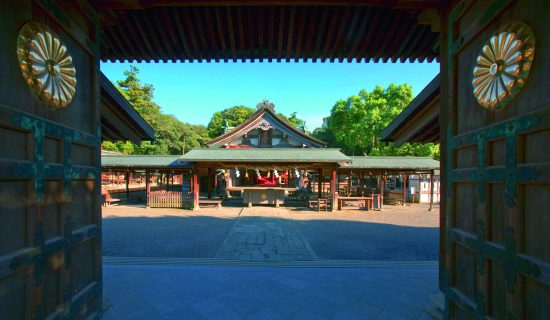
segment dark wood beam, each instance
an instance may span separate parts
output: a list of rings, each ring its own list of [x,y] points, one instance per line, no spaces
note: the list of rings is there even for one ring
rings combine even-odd
[[[338,48],[341,48],[340,44],[342,39],[345,28],[345,27],[349,25],[348,23],[351,11],[352,10],[343,10],[343,17],[339,22],[339,27],[336,32],[334,36],[335,39],[333,43],[330,48],[330,61],[333,62],[337,58],[341,58],[343,57],[342,52],[338,53]],[[347,48],[342,48],[344,50]]]
[[[340,8],[339,7],[335,7],[332,12],[330,21],[328,26],[328,30],[325,39],[325,43],[324,47],[322,51],[322,56],[327,59],[331,50],[330,49],[332,44],[332,40],[334,36],[335,31],[337,22],[338,22]],[[324,62],[324,58],[322,61]],[[348,11],[350,10],[345,10]]]
[[[362,8],[357,8],[354,12],[353,17],[350,23],[345,36],[345,43],[344,50],[348,51],[348,55],[346,57],[347,62],[351,62],[352,58],[349,53],[351,52],[351,49],[350,44],[357,41],[353,41],[358,34],[357,25],[359,21],[361,14],[364,12]],[[345,56],[341,55],[340,56],[340,62],[342,62]]]
[[[285,23],[285,9],[284,7],[280,7],[279,9],[278,7],[279,13],[279,19],[278,23],[279,27],[277,41],[278,39],[277,46],[277,50],[276,57],[278,62],[280,62],[282,54],[283,46],[284,29]]]
[[[351,33],[354,39],[353,45],[349,52],[348,57],[348,63],[354,58],[358,61],[361,59],[357,59],[358,51],[360,47],[361,43],[359,39],[362,39],[365,32],[368,28],[368,23],[370,23],[371,18],[374,13],[373,10],[368,10],[360,9],[364,12],[361,15],[361,23],[358,29],[356,34]]]
[[[147,32],[147,36],[152,39],[156,50],[159,50],[168,53],[170,57],[175,57],[174,52],[171,47],[168,43],[165,32],[156,32],[157,28],[154,28],[151,23],[151,20],[146,17],[141,19],[145,25],[145,29]],[[162,57],[162,61],[166,63],[168,59],[166,57]],[[156,53],[159,57],[163,56],[157,52]],[[161,39],[162,37],[162,41],[159,41],[159,35]]]
[[[159,51],[158,53],[158,48],[149,41],[148,33],[145,30],[144,24],[142,20],[139,15],[133,14],[130,17],[134,25],[137,29],[139,31],[140,39],[145,45],[148,51],[149,52],[153,54],[154,58],[153,59],[151,59],[158,63]]]
[[[258,8],[246,8],[247,14],[245,15],[247,18],[246,38],[249,40],[247,45],[249,52],[250,50],[249,56],[251,57],[251,61],[254,61],[255,58],[258,58],[257,52],[255,51],[256,47],[256,40],[258,32],[260,26],[255,25],[254,19],[258,16],[256,12]],[[244,20],[243,23],[244,25]]]
[[[193,56],[190,47],[187,37],[180,19],[178,10],[176,8],[172,8],[171,11],[175,24],[179,40],[180,39],[183,46],[185,53],[189,58]]]
[[[264,48],[265,24],[264,19],[265,12],[264,8],[258,8],[258,43],[260,48]],[[263,57],[263,52],[260,52],[261,56]]]
[[[377,31],[380,20],[381,13],[379,8],[373,8],[371,11],[372,13],[370,21],[368,23],[368,30],[362,44],[361,44],[360,48],[357,52],[356,56],[361,57],[365,59],[367,63],[371,58],[368,54],[367,50],[374,45],[371,42],[371,40]]]
[[[188,8],[184,8],[178,11],[183,15],[183,24],[188,32],[190,36],[191,42],[191,46],[193,53],[196,58],[202,57],[202,52],[201,47],[200,47],[196,38],[196,31],[194,27],[194,24],[191,18]]]
[[[170,38],[168,45],[171,46],[174,51],[177,51],[177,55],[179,60],[183,61],[182,57],[184,56],[182,49],[185,47],[178,42],[178,38],[175,31],[174,26],[169,22],[173,21],[169,18],[169,9],[164,9],[159,12],[163,20],[158,22],[164,24],[164,27],[168,34],[165,36]]]
[[[384,8],[381,8],[376,16],[377,21],[369,31],[368,37],[365,41],[369,43],[369,44],[365,53],[366,57],[374,58],[376,63],[379,63],[380,56],[376,55],[376,52],[385,37],[393,37],[393,35],[385,31],[390,28],[390,25],[394,22],[390,20],[393,12]],[[379,31],[384,30],[384,33]]]
[[[301,6],[367,6],[384,7],[398,9],[431,8],[441,8],[449,3],[449,0],[295,0],[249,0],[216,0],[212,1],[208,0],[92,0],[92,6],[100,10],[104,9],[133,10],[155,7],[198,6],[286,6],[288,5]]]
[[[217,28],[220,46],[222,51],[226,51],[226,46],[225,31],[223,26],[225,25],[223,19],[223,15],[222,15],[220,7],[215,7],[214,9],[215,17],[216,15]]]
[[[314,51],[312,55],[312,58],[315,63],[320,56],[320,53],[321,45],[324,39],[324,36],[327,23],[326,22],[328,14],[328,9],[326,8],[321,8],[320,10],[322,11],[321,15],[321,19],[319,25],[318,33],[313,35],[317,40],[315,43]]]
[[[386,63],[390,56],[389,52],[394,52],[389,50],[388,51],[388,46],[392,43],[396,44],[395,38],[401,38],[395,34],[399,33],[402,36],[407,30],[402,26],[404,26],[403,22],[406,14],[402,11],[398,11],[396,14],[397,17],[392,21],[388,30],[387,35],[382,41],[381,45],[377,46],[376,55],[383,55],[384,57],[383,62]]]
[[[301,16],[305,17],[302,19],[298,19],[298,32],[296,40],[295,55],[296,59],[300,59],[301,57],[301,52],[302,44],[304,33],[304,29],[306,22],[307,21],[308,21],[310,17],[300,14],[300,8],[297,8],[299,18]]]
[[[225,7],[226,14],[226,18],[229,37],[231,50],[232,59],[235,63],[237,60],[237,48],[235,38],[235,31],[233,25],[233,19],[231,10],[233,10],[229,7]]]
[[[307,37],[306,36],[307,40],[305,45],[304,52],[306,56],[311,56],[312,52],[313,38],[315,34],[315,29],[317,22],[318,12],[319,8],[317,7],[313,7],[310,16],[309,27],[306,33]]]
[[[197,29],[202,50],[201,51],[201,57],[202,57],[206,58],[207,62],[210,62],[211,58],[212,58],[210,54],[211,50],[209,50],[208,43],[206,36],[206,32],[204,27],[205,23],[203,21],[201,17],[200,11],[195,8],[189,8],[190,12],[191,11],[190,15],[192,15],[194,19],[193,21],[193,25],[195,25]],[[208,8],[203,8],[206,9]]]
[[[290,60],[291,54],[293,51],[293,45],[294,27],[295,19],[296,9],[295,5],[290,7],[289,26],[287,38],[286,53],[286,61],[289,62]]]

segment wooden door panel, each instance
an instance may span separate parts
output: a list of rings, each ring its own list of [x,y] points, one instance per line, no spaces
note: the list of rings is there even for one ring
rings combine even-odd
[[[0,64],[2,68],[0,75],[0,319],[97,318],[101,316],[101,219],[99,199],[100,139],[99,92],[97,80],[98,58],[95,54],[98,42],[97,22],[93,16],[86,17],[83,12],[92,13],[85,1],[43,1],[22,0],[0,2]],[[67,47],[76,69],[76,93],[71,103],[64,109],[52,109],[34,95],[22,76],[17,56],[17,38],[20,28],[29,21],[39,22],[55,32]]]
[[[546,25],[550,2],[520,0],[516,1],[456,1],[446,26],[446,44],[442,49],[444,71],[443,108],[444,150],[446,161],[443,167],[446,181],[443,214],[441,288],[446,294],[446,317],[455,319],[490,318],[497,319],[550,319],[550,310],[547,302],[550,296],[550,242],[547,230],[550,230],[550,129],[550,94],[548,78],[550,71],[550,32]],[[485,44],[495,32],[515,21],[525,22],[533,31],[536,39],[535,56],[529,76],[519,94],[499,111],[487,110],[478,103],[473,93],[472,78],[478,55]]]

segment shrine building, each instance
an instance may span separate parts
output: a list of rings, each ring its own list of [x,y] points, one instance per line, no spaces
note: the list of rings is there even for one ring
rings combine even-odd
[[[418,191],[417,200],[433,203],[433,199],[439,199],[434,187],[440,185],[434,180],[435,170],[439,170],[439,162],[429,158],[417,157],[387,157],[347,156],[338,149],[326,148],[326,143],[312,137],[289,122],[275,111],[274,104],[265,99],[256,106],[257,110],[250,118],[233,128],[226,127],[223,134],[207,142],[203,148],[192,149],[182,156],[141,156],[103,155],[102,160],[104,195],[115,202],[145,200],[148,207],[176,207],[197,209],[203,206],[222,206],[225,201],[242,201],[242,205],[272,205],[277,206],[290,202],[299,206],[309,206],[321,210],[335,210],[353,206],[366,209],[380,209],[384,202],[404,204],[408,201],[414,201],[414,193]],[[411,177],[415,179],[417,187],[410,188],[412,181],[408,181]],[[114,194],[123,195],[116,199]]]

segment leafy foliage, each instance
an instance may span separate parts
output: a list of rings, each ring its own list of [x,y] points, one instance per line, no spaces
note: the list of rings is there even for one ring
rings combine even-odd
[[[326,142],[332,147],[339,147],[346,153],[350,155],[399,155],[430,156],[439,159],[439,146],[432,144],[407,144],[397,147],[392,143],[381,142],[380,133],[412,100],[412,89],[408,84],[398,85],[392,84],[387,88],[377,86],[370,92],[366,90],[361,90],[358,95],[351,96],[346,100],[338,100],[331,110],[331,115],[324,119],[323,127],[315,129],[313,136]]]
[[[236,106],[219,111],[214,113],[207,127],[210,138],[214,138],[224,133],[226,127],[236,127],[249,118],[256,112],[256,109],[244,106]],[[297,112],[292,112],[289,118],[281,113],[277,114],[285,119],[297,128],[303,131],[306,129],[306,122],[302,119],[298,118]]]
[[[281,114],[278,114],[283,117],[297,128],[304,132],[306,132],[306,124],[305,120],[298,118],[297,113],[298,112],[292,112],[289,118]]]
[[[236,106],[219,111],[214,113],[207,127],[209,138],[214,138],[224,133],[225,127],[233,127],[237,126],[252,116],[256,111],[255,109],[240,105],[242,106]]]
[[[134,66],[130,66],[130,69],[124,72],[126,79],[118,81],[117,89],[155,130],[155,141],[153,144],[149,142],[142,142],[139,147],[130,142],[103,142],[103,149],[107,150],[120,152],[126,154],[182,154],[184,149],[187,151],[194,147],[199,147],[208,140],[207,130],[204,126],[185,123],[180,121],[172,115],[164,114],[161,109],[156,103],[152,101],[154,96],[154,87],[149,84],[143,84],[138,77],[139,69]]]

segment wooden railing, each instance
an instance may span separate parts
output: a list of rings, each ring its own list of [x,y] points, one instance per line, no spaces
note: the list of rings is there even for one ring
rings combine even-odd
[[[152,192],[149,192],[147,198],[147,206],[153,208],[192,208],[193,202],[192,193],[185,192],[165,191],[156,191]]]

